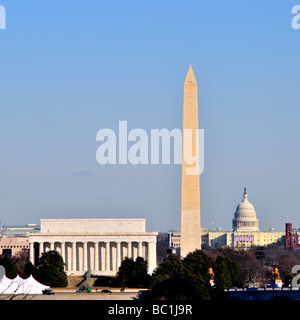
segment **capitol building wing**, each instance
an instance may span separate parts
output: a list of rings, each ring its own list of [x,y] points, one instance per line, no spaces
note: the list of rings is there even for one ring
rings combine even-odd
[[[65,263],[65,270],[68,275],[82,275],[89,269],[93,275],[116,275],[117,271],[125,257],[136,259],[139,255],[148,261],[148,272],[151,273],[156,267],[156,250],[157,232],[146,232],[146,219],[41,219],[41,233],[29,233],[30,261],[37,266],[38,260],[42,253],[52,250],[58,251],[61,255]]]

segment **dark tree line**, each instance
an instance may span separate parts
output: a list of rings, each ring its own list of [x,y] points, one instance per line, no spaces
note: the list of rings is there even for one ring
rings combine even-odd
[[[151,288],[148,299],[185,300],[189,300],[193,299],[204,300],[218,299],[223,297],[224,288],[229,288],[235,286],[242,286],[240,279],[240,270],[237,264],[227,257],[219,256],[215,259],[211,257],[201,250],[198,250],[188,255],[182,260],[175,254],[168,254],[162,261],[151,276],[147,273],[147,262],[139,256],[135,261],[131,258],[125,258],[120,267],[117,275],[115,284],[118,286]],[[207,283],[208,277],[207,272],[210,267],[213,267],[215,285],[213,288]]]
[[[246,250],[226,247],[217,248],[208,254],[213,257],[221,256],[228,257],[238,265],[241,271],[241,281],[245,284],[253,282],[258,282],[262,284],[269,284],[272,278],[272,272],[275,266],[279,269],[280,276],[283,282],[284,286],[288,286],[293,275],[291,273],[292,267],[300,264],[300,253],[290,250],[285,249],[282,247],[274,244],[264,247],[252,247]]]
[[[253,247],[247,250],[227,247],[221,247],[213,250],[207,253],[202,250],[197,250],[187,255],[183,260],[174,254],[167,254],[155,270],[150,279],[144,281],[142,276],[139,281],[135,281],[134,268],[134,262],[132,259],[124,260],[118,273],[119,281],[122,277],[124,286],[134,286],[138,287],[145,286],[149,283],[150,292],[147,297],[150,299],[165,299],[169,300],[188,299],[206,300],[223,299],[225,288],[252,286],[254,283],[269,284],[272,278],[272,272],[277,265],[285,287],[291,283],[292,276],[291,272],[293,265],[300,265],[300,254],[296,252],[285,249],[276,245],[272,245],[267,247]],[[208,283],[208,276],[207,272],[210,267],[213,269],[215,286],[211,287]],[[146,263],[143,274],[146,275]]]
[[[224,289],[236,286],[241,286],[240,277],[240,271],[238,265],[229,258],[220,256],[214,259],[201,250],[197,250],[187,255],[182,261],[178,256],[170,253],[156,269],[152,275],[150,287],[151,291],[149,298],[154,299],[179,300],[206,300],[219,299],[223,298]],[[211,287],[208,283],[208,278],[207,271],[212,266],[214,273],[214,278],[215,286]]]

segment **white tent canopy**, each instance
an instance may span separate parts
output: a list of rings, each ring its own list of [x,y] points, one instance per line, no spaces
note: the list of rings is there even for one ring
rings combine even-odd
[[[15,279],[10,279],[8,278],[4,275],[2,279],[0,281],[0,294],[42,294],[42,291],[46,289],[50,289],[50,287],[42,284],[35,280],[32,275],[28,278],[26,279],[22,279],[18,274]]]
[[[5,293],[11,285],[12,279],[7,278],[5,274],[2,279],[0,281],[0,294]]]

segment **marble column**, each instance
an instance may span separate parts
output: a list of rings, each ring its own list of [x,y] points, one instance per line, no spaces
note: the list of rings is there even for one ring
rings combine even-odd
[[[157,265],[156,256],[156,242],[149,242],[148,245],[148,273],[152,274]]]
[[[89,244],[85,241],[84,243],[83,241],[83,270],[86,271],[88,270],[88,248],[87,244]]]
[[[30,249],[29,253],[30,257],[30,261],[33,265],[34,263],[34,243],[32,242],[28,245],[30,245]]]
[[[117,242],[117,250],[116,254],[117,254],[116,266],[116,270],[118,270],[121,264],[121,243],[119,242]]]
[[[132,258],[132,242],[128,242],[127,245],[127,254],[128,258]]]
[[[72,271],[76,271],[76,242],[72,242]]]
[[[94,252],[95,256],[94,257],[95,263],[94,270],[97,271],[99,270],[99,243],[97,242],[94,243],[94,249],[95,247]]]
[[[110,242],[106,242],[105,258],[105,271],[110,271]]]
[[[65,242],[61,242],[61,254],[64,264],[65,262],[64,269],[65,271],[66,269],[66,262],[65,247]]]
[[[40,252],[39,253],[40,258],[41,256],[44,252],[44,242],[40,242],[39,245],[39,250]]]
[[[143,256],[142,251],[142,242],[138,242],[138,256],[141,257]]]

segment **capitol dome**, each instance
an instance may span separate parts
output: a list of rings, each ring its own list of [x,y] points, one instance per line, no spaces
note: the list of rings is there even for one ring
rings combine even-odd
[[[246,192],[246,187],[244,190],[243,199],[239,204],[236,209],[232,223],[232,224],[233,231],[259,231],[258,223],[258,219],[256,218],[256,214],[255,210],[253,206],[248,200],[248,196]]]

